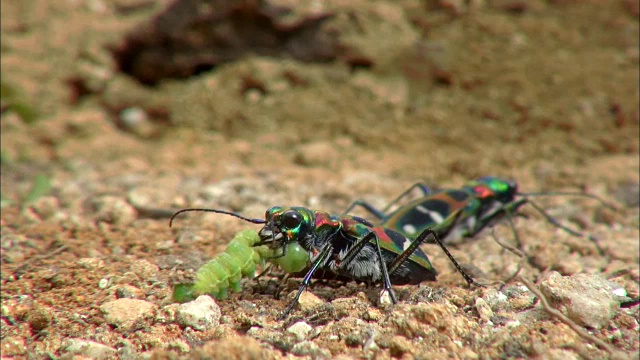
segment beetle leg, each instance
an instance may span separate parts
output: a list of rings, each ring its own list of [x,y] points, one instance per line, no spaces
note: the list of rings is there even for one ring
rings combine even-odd
[[[320,254],[316,259],[310,270],[306,274],[298,291],[293,300],[277,320],[284,320],[289,314],[297,303],[303,291],[309,286],[311,279],[313,275],[320,267],[326,260],[333,250],[331,243],[327,243]]]
[[[365,201],[360,199],[353,202],[342,215],[347,214],[355,208],[360,207],[364,209],[375,217],[382,222],[386,220],[388,216],[389,209],[396,204],[402,199],[411,193],[415,189],[419,189],[424,197],[434,192],[424,183],[416,183],[410,187],[385,206],[382,210],[376,208],[372,205]]]
[[[344,271],[364,247],[373,240],[376,249],[376,253],[379,262],[382,275],[383,291],[388,293],[391,299],[392,303],[397,304],[397,299],[391,287],[391,283],[386,263],[384,260],[380,246],[378,237],[375,232],[371,231],[357,241],[349,250],[343,259],[342,259],[338,268],[339,271]]]

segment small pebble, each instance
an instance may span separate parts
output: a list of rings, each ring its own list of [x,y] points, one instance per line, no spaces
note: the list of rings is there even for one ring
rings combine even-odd
[[[186,342],[178,339],[172,341],[167,344],[167,348],[171,350],[175,350],[180,353],[188,353],[191,349],[190,345]]]
[[[342,338],[347,346],[352,347],[359,347],[364,345],[367,339],[367,334],[366,334],[361,331],[354,331],[346,335]]]
[[[110,284],[110,279],[106,278],[102,278],[98,283],[98,287],[101,289],[106,289]]]
[[[301,341],[306,339],[311,331],[313,330],[313,327],[303,321],[299,321],[287,328],[287,331],[295,335],[298,341]]]
[[[323,141],[315,142],[298,146],[294,159],[295,163],[306,166],[314,166],[329,167],[333,164],[335,164],[335,159],[339,158],[339,154],[335,146],[329,142]]]
[[[140,356],[136,350],[136,347],[128,341],[124,339],[121,339],[118,344],[117,355],[118,359],[123,360],[135,360],[140,359]]]
[[[555,308],[559,309],[579,325],[599,329],[605,326],[617,313],[619,309],[619,301],[614,293],[615,287],[610,282],[598,275],[581,273],[570,276],[564,276],[554,271],[540,285],[541,290]]]
[[[205,295],[201,295],[196,300],[180,305],[176,314],[176,320],[180,325],[202,331],[209,330],[219,325],[221,314],[220,309],[216,302],[209,296]]]
[[[492,312],[491,308],[483,298],[476,298],[475,304],[476,310],[477,311],[479,316],[483,321],[487,323],[490,322],[493,315],[493,310]]]
[[[2,353],[2,358],[13,356],[25,355],[27,351],[27,343],[25,338],[20,336],[9,336],[2,339],[0,351],[1,355]]]
[[[363,318],[365,321],[369,321],[376,322],[383,318],[384,314],[378,309],[374,308],[368,310],[363,314]]]
[[[471,360],[480,359],[480,356],[472,350],[468,348],[465,348],[461,350],[459,354],[459,357],[463,359],[467,359]]]
[[[154,314],[157,307],[155,304],[142,300],[124,298],[104,303],[99,309],[105,314],[105,320],[110,324],[123,328],[129,328],[137,322],[147,316]]]
[[[390,292],[386,290],[382,290],[380,294],[379,301],[380,306],[385,307],[391,306],[393,304]]]
[[[310,310],[325,303],[324,301],[309,291],[304,291],[301,295],[298,302],[298,308],[303,311]],[[293,294],[298,291],[293,291],[291,298],[293,298]]]
[[[10,250],[5,252],[2,257],[3,262],[11,264],[14,263],[19,263],[25,260],[26,256],[26,254],[22,251],[20,251],[16,249],[12,249]]]
[[[519,311],[527,309],[533,306],[536,300],[536,298],[534,294],[530,292],[527,287],[523,285],[521,286],[510,286],[504,289],[504,293],[508,298],[509,304],[513,310]]]
[[[261,341],[275,346],[279,349],[283,351],[289,352],[297,342],[295,339],[295,336],[285,336],[281,330],[274,330],[266,329],[261,326],[253,326],[247,331],[247,335],[253,338],[257,339]]]
[[[501,292],[494,289],[490,289],[484,294],[483,298],[493,311],[494,311],[506,308],[509,305],[507,296]]]
[[[291,353],[298,356],[310,356],[315,359],[331,359],[331,353],[326,349],[321,348],[316,344],[310,341],[302,341],[301,343],[295,344],[291,350]]]
[[[116,297],[118,298],[141,299],[145,296],[144,292],[140,289],[136,287],[129,285],[122,285],[116,289]]]
[[[92,359],[110,359],[114,357],[116,353],[116,350],[110,347],[103,344],[97,342],[80,339],[70,339],[67,343],[65,350],[67,354],[79,355],[85,356]]]
[[[365,311],[370,308],[370,307],[366,299],[366,295],[363,293],[359,293],[356,297],[341,298],[337,298],[332,301],[331,304],[334,308],[336,313],[339,317],[352,315],[355,313],[360,313],[361,311]]]
[[[172,323],[176,321],[176,314],[177,314],[181,304],[171,304],[161,308],[157,313],[154,319],[155,322],[165,324]]]
[[[559,349],[550,349],[548,353],[547,354],[549,360],[578,360],[583,358],[579,356],[574,352],[569,350]]]
[[[53,196],[44,196],[35,200],[30,206],[33,210],[41,219],[46,220],[51,218],[55,216],[58,217],[63,216],[59,212],[60,207],[60,203],[59,199]]]
[[[134,207],[129,204],[125,199],[114,196],[105,195],[94,198],[92,201],[96,214],[95,220],[98,222],[104,222],[109,224],[128,225],[132,223],[137,217],[137,213]]]
[[[613,192],[613,196],[619,201],[623,203],[628,207],[636,207],[640,206],[640,185],[638,182],[628,181],[629,182],[624,182],[618,185]]]
[[[377,333],[374,329],[373,331],[372,329],[371,334],[363,346],[363,351],[366,352],[376,352],[380,349],[377,343],[376,344]]]
[[[158,266],[152,263],[145,259],[141,259],[135,261],[131,266],[131,271],[138,275],[141,279],[146,280],[153,278],[157,276],[159,272]]]
[[[138,126],[142,123],[148,120],[148,117],[146,113],[143,108],[137,107],[129,107],[131,108],[126,108],[121,111],[119,115],[122,125],[127,127],[134,128]]]
[[[269,359],[275,358],[260,342],[249,337],[230,336],[219,340],[209,341],[189,356],[182,358],[193,359],[242,359],[246,360]],[[200,348],[203,351],[199,353]]]
[[[402,357],[403,355],[411,352],[412,347],[415,347],[411,343],[406,337],[397,335],[393,336],[389,345],[390,355],[393,357]]]
[[[138,107],[131,107],[121,111],[119,115],[120,124],[123,129],[141,137],[146,138],[150,137],[157,132],[156,127],[152,121],[150,121],[149,116],[145,110],[145,109]]]
[[[128,191],[127,196],[127,201],[135,207],[142,208],[149,207],[153,207],[153,200],[151,195],[144,191],[147,189],[143,187],[135,187]]]

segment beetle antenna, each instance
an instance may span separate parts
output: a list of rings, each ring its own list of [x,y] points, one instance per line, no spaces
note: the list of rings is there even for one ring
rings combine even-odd
[[[551,224],[557,227],[574,236],[581,237],[585,236],[583,234],[568,227],[564,225],[559,222],[553,217],[544,211],[544,209],[535,203],[531,201],[527,202],[536,210]]]
[[[529,200],[528,203],[535,209],[550,223],[560,229],[574,236],[579,237],[586,237],[589,241],[593,242],[597,249],[600,254],[604,254],[604,251],[598,242],[598,240],[591,235],[586,235],[582,233],[572,229],[562,224],[550,215],[544,211],[544,209],[535,203]]]
[[[265,220],[261,219],[248,218],[239,214],[227,211],[215,209],[201,208],[186,208],[178,211],[173,214],[170,219],[169,226],[171,227],[174,219],[178,215],[185,212],[190,212],[194,211],[203,212],[210,212],[224,214],[232,216],[251,223],[258,224],[265,224],[266,222]]]
[[[553,196],[557,195],[564,196],[578,196],[587,197],[596,200],[604,206],[613,210],[618,210],[618,208],[612,204],[597,196],[592,194],[581,192],[557,192],[540,192],[518,193],[518,194],[525,197],[546,196]]]

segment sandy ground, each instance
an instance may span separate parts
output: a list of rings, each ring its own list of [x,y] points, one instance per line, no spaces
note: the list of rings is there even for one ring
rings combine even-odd
[[[402,302],[389,310],[376,305],[377,289],[354,283],[320,283],[310,286],[320,305],[296,310],[286,322],[275,321],[301,280],[289,279],[280,298],[273,298],[278,277],[243,282],[243,291],[220,303],[221,325],[202,331],[179,325],[169,314],[172,284],[224,249],[235,232],[256,226],[226,216],[190,214],[169,229],[167,219],[150,217],[139,208],[175,209],[198,206],[228,209],[259,218],[272,205],[298,205],[338,213],[359,197],[381,206],[418,180],[436,187],[459,187],[467,180],[488,174],[517,180],[522,191],[587,191],[616,205],[614,211],[591,199],[557,196],[537,201],[559,221],[598,238],[603,254],[590,241],[558,231],[529,207],[515,224],[530,260],[521,273],[531,281],[543,282],[554,271],[566,276],[582,273],[599,275],[623,287],[630,298],[638,298],[639,264],[639,211],[638,7],[631,1],[484,1],[318,2],[276,20],[289,25],[318,13],[331,13],[320,29],[339,36],[341,47],[333,62],[303,62],[277,52],[274,56],[247,55],[187,78],[165,78],[148,87],[120,71],[112,52],[168,3],[143,0],[28,2],[2,1],[2,56],[2,327],[0,348],[3,358],[59,358],[76,353],[87,357],[222,358],[364,357],[369,358],[597,358],[638,356],[638,305],[617,309],[601,328],[581,327],[620,353],[613,354],[580,337],[566,324],[548,315],[533,296],[512,294],[523,285],[515,279],[504,287],[468,288],[439,249],[424,245],[440,275],[437,282],[396,288]],[[516,268],[519,258],[499,247],[487,232],[450,250],[460,261],[485,281],[506,279]],[[146,310],[126,322],[115,321],[105,314],[104,305],[119,298],[139,299]],[[509,295],[508,306],[490,305],[492,318],[477,299],[490,299],[498,289]],[[286,329],[300,319],[314,328],[301,340]],[[505,241],[514,241],[508,227],[500,225],[495,233]],[[82,348],[80,341],[95,342]]]

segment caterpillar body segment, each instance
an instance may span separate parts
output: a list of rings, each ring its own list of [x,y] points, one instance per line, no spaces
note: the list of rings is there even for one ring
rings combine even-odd
[[[174,285],[172,296],[172,301],[182,303],[190,301],[196,299],[197,295],[195,293],[193,284],[187,283],[180,283]]]
[[[298,242],[294,242],[286,245],[286,255],[273,258],[269,260],[272,264],[279,266],[284,272],[289,273],[296,273],[303,270],[303,269],[307,268],[309,260],[309,254]]]
[[[309,258],[308,253],[297,243],[286,244],[286,249],[283,256],[284,247],[273,249],[266,246],[253,246],[261,241],[257,232],[252,230],[244,230],[236,234],[223,253],[219,254],[199,269],[196,274],[195,284],[179,284],[174,287],[173,297],[174,301],[181,302],[189,301],[202,294],[207,294],[218,300],[223,300],[228,297],[229,289],[233,292],[241,291],[241,278],[254,278],[257,266],[261,266],[268,261],[280,267],[286,272],[298,272],[306,267]]]

